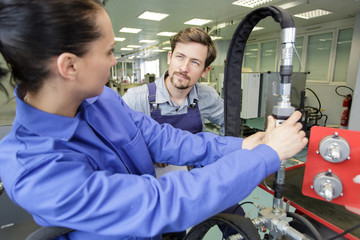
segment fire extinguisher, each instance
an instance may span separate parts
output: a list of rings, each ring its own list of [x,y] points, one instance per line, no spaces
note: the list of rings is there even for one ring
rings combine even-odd
[[[351,106],[352,98],[351,94],[347,94],[349,95],[346,95],[343,101],[343,111],[341,117],[340,126],[343,128],[347,128],[348,124],[350,110]]]

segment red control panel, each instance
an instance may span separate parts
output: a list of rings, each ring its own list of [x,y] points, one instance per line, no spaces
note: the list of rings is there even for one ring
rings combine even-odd
[[[302,193],[307,196],[342,205],[360,209],[360,132],[341,129],[314,126],[311,129],[303,183]]]

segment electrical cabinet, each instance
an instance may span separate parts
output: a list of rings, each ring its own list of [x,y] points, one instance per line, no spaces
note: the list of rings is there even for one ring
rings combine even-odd
[[[243,119],[257,118],[259,113],[259,104],[260,82],[260,73],[243,73],[242,76],[241,86],[242,94],[241,93],[242,99],[242,103],[240,117]]]

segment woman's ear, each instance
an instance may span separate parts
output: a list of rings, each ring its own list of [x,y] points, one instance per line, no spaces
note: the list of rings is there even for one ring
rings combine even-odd
[[[75,54],[69,53],[63,53],[57,57],[57,68],[59,72],[59,73],[63,78],[71,80],[75,79],[77,73],[77,69],[76,65],[77,57]]]

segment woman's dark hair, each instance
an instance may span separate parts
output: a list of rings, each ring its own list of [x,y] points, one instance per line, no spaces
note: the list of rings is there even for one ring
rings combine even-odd
[[[96,12],[104,8],[98,0],[0,0],[0,51],[8,65],[11,75],[11,85],[17,85],[17,94],[21,99],[28,92],[36,92],[42,85],[44,80],[49,74],[48,60],[65,52],[73,53],[78,56],[82,56],[87,53],[89,43],[101,37],[101,30],[96,24]],[[0,77],[4,77],[7,70],[0,68]],[[1,84],[0,89],[5,87]]]

